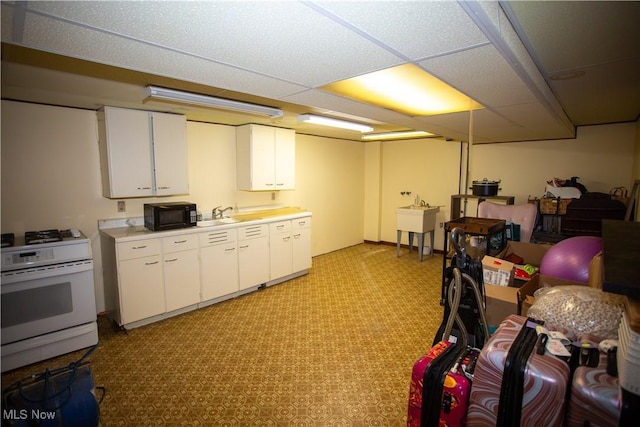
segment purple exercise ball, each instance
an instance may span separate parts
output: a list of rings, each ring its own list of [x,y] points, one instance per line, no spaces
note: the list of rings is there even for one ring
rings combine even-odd
[[[591,259],[602,250],[602,241],[600,237],[590,236],[576,236],[560,241],[551,247],[544,256],[541,262],[540,269],[541,274],[550,276],[584,283],[588,283],[589,277],[589,266]]]

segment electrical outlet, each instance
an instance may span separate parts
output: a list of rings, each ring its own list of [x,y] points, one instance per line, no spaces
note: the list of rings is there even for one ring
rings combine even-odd
[[[442,222],[440,222],[439,225],[440,228],[443,228],[444,227],[444,223]]]
[[[117,211],[120,212],[126,212],[126,208],[125,201],[118,201],[117,204]]]

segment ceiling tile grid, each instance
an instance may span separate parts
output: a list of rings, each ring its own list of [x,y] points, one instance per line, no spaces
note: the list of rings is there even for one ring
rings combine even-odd
[[[457,2],[407,1],[386,1],[364,2],[353,1],[347,2],[331,1],[329,2],[316,2],[320,7],[338,19],[346,21],[395,51],[399,52],[410,60],[415,61],[472,47],[487,42],[486,37],[473,23]]]
[[[372,123],[379,129],[415,128],[441,134],[449,138],[468,139],[468,113],[416,118],[326,93],[315,88],[335,81],[413,61],[489,108],[477,112],[476,141],[489,142],[538,138],[565,138],[575,136],[575,126],[637,120],[640,108],[640,2],[378,1],[268,1],[22,2],[2,2],[3,92],[34,101],[88,108],[101,103],[142,108],[159,108],[154,104],[142,104],[143,85],[165,83],[170,87],[288,108],[284,123],[296,129],[295,115],[305,110]],[[92,62],[94,66],[81,70],[53,67],[48,75],[45,68],[14,78],[21,68],[5,66],[5,44]],[[228,124],[260,119],[210,110],[209,121]],[[571,80],[550,80],[553,71],[584,70],[582,78]],[[118,67],[118,73],[102,73],[102,80],[92,79],[89,68],[104,66]],[[206,118],[207,109],[183,107],[180,111]],[[359,139],[358,135],[346,134],[346,139]],[[67,84],[75,78],[77,88]]]
[[[449,84],[485,106],[492,107],[534,102],[535,98],[529,89],[518,77],[492,44],[473,49],[419,62],[419,64],[428,71],[444,80]]]
[[[311,87],[399,64],[402,60],[388,51],[298,2],[159,2],[135,2],[129,7],[120,3],[102,2],[86,9],[51,6],[48,10],[63,16],[81,26],[93,26],[111,34],[221,63]],[[95,46],[106,44],[106,40],[96,40]],[[77,37],[76,32],[68,32],[66,37]]]

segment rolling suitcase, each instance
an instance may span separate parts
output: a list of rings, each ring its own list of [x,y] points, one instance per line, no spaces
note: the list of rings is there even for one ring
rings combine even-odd
[[[625,297],[625,309],[619,329],[619,345],[617,351],[617,361],[618,377],[621,393],[621,401],[620,426],[632,425],[636,425],[640,417],[640,300],[629,297]]]
[[[466,422],[466,416],[473,372],[473,367],[479,353],[478,349],[469,346],[469,337],[462,319],[458,312],[462,293],[463,275],[459,269],[455,268],[453,272],[454,279],[450,286],[451,311],[443,323],[442,339],[434,344],[429,351],[414,364],[410,385],[408,406],[407,425],[411,427],[464,426]],[[452,334],[454,322],[457,326],[458,335]]]
[[[411,427],[444,425],[451,426],[464,426],[465,424],[474,365],[479,353],[478,349],[468,347],[459,352],[460,348],[448,341],[441,341],[431,348],[427,353],[414,364],[410,386],[407,425]]]
[[[582,337],[581,342],[591,342],[596,355],[593,365],[588,361],[580,361],[574,369],[567,409],[565,427],[581,427],[585,426],[598,427],[615,427],[619,425],[620,411],[620,388],[615,367],[615,360],[616,354],[614,349],[609,353],[601,352],[597,347],[601,340],[597,337],[589,335]]]
[[[569,375],[569,363],[554,356],[544,354],[544,341],[540,342],[535,329],[536,324],[525,317],[510,315],[501,324],[482,349],[475,368],[473,385],[471,391],[467,422],[471,426],[531,426],[560,427],[564,419],[565,399]],[[540,338],[547,337],[541,334]]]

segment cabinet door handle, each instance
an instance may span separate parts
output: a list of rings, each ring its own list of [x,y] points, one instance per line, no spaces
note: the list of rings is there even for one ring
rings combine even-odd
[[[235,247],[233,248],[229,248],[225,249],[225,252],[230,252],[235,251],[236,248]]]
[[[143,249],[147,247],[147,245],[142,245],[144,246],[135,246],[131,248],[134,250]]]
[[[299,225],[302,226],[304,226],[306,223],[306,221],[299,221]]]
[[[187,240],[183,240],[179,241],[174,241],[174,244],[181,244],[187,242]]]
[[[267,183],[264,185],[269,186],[274,186],[274,184],[272,183]]]
[[[156,188],[160,189],[164,189],[162,190],[166,189],[170,189],[170,187],[168,186],[160,186]]]
[[[290,240],[290,236],[286,236],[288,237],[284,237],[283,240],[284,242],[285,240],[285,242]]]
[[[177,261],[177,258],[173,259],[165,260],[165,262],[173,262]]]
[[[278,225],[275,227],[279,230],[284,228],[284,224],[280,224],[282,225]]]
[[[280,186],[284,186],[284,183],[278,183],[275,185]]]
[[[158,263],[158,261],[154,261],[156,262],[147,262],[144,264],[148,266],[149,265],[159,264]]]
[[[297,239],[302,235],[300,234],[295,234],[293,237],[296,239]]]
[[[239,245],[240,249],[245,249],[249,247],[249,245],[240,245],[240,247]]]
[[[138,190],[149,190],[152,188],[150,187],[137,187]]]

